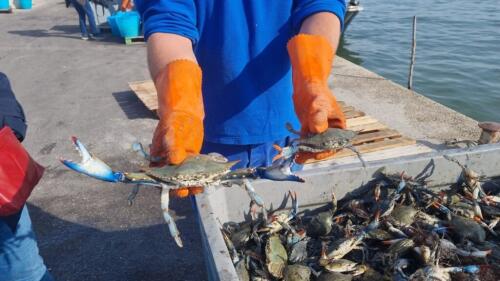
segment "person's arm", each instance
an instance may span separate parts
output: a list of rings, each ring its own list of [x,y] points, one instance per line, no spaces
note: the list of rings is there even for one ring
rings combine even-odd
[[[192,48],[192,42],[190,39],[180,35],[167,33],[154,33],[149,37],[147,46],[148,64],[150,72],[152,78],[155,79],[160,71],[165,68],[166,65],[176,60],[185,59],[190,60],[197,63],[197,61]]]
[[[315,35],[319,35],[325,37],[329,42],[333,49],[335,54],[337,49],[341,33],[341,28],[342,26],[338,16],[330,12],[320,12],[312,15],[306,18],[303,22],[300,29],[300,33],[307,34]]]
[[[295,111],[301,124],[301,131],[303,135],[321,133],[330,128],[346,128],[345,117],[328,85],[328,80],[343,26],[343,20],[345,9],[345,2],[341,0],[296,0],[297,7],[292,18],[294,28],[298,34],[288,41],[287,47],[292,66],[293,96]],[[322,159],[330,156],[335,152],[303,153],[295,159],[300,164],[310,158]]]
[[[196,25],[196,6],[193,1],[187,0],[180,1],[166,0],[160,1],[136,0],[136,6],[144,21],[144,35],[147,42],[148,63],[151,76],[154,81],[158,98],[158,114],[159,120],[152,139],[151,155],[162,160],[150,164],[156,166],[168,164],[179,164],[189,155],[196,154],[200,152],[204,134],[203,122],[204,116],[203,99],[201,93],[201,88],[202,73],[193,51],[193,46],[198,40],[198,31]],[[182,197],[200,192],[202,188],[185,188],[171,191],[176,195]]]

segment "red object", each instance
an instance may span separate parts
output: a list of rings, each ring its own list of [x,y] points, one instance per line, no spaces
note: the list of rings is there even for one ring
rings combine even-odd
[[[24,148],[9,127],[3,127],[0,131],[0,216],[8,216],[17,213],[23,206],[43,174],[44,168],[32,159],[29,154]]]

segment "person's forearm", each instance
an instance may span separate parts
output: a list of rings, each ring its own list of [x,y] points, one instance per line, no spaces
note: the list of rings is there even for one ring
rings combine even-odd
[[[326,37],[335,51],[336,51],[338,45],[341,32],[341,26],[339,18],[335,14],[327,12],[321,12],[312,15],[306,18],[303,22],[301,26],[300,33],[312,34],[313,35],[320,35]]]
[[[149,37],[147,46],[148,48],[148,62],[150,73],[152,78],[155,79],[160,71],[165,68],[166,65],[175,60],[182,59],[188,59],[197,62],[193,51],[191,39],[175,34],[159,33],[155,33]]]

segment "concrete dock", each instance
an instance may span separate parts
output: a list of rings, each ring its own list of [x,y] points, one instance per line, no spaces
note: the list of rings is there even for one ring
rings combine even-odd
[[[148,111],[128,88],[127,82],[149,79],[145,45],[125,46],[121,40],[107,36],[101,41],[81,41],[76,13],[73,8],[65,9],[64,1],[56,0],[41,1],[30,11],[17,11],[13,14],[0,14],[0,70],[9,76],[14,90],[26,113],[29,125],[27,137],[24,144],[35,159],[46,167],[46,174],[29,200],[29,207],[38,237],[41,253],[47,265],[57,280],[206,280],[206,275],[201,250],[199,231],[190,200],[173,199],[171,205],[184,241],[184,248],[180,250],[169,236],[161,214],[158,190],[141,189],[133,206],[128,207],[127,198],[132,186],[106,184],[70,172],[59,163],[58,158],[62,156],[72,159],[79,159],[68,137],[77,135],[96,155],[116,169],[128,170],[138,166],[138,159],[129,149],[133,141],[150,142],[156,122],[152,113]],[[432,147],[447,139],[477,139],[479,132],[475,121],[408,90],[345,60],[337,57],[334,69],[333,88],[338,98],[378,119],[407,136],[417,139],[420,144]]]

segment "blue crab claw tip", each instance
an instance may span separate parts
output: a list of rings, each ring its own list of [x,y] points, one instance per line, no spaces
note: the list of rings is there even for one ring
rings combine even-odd
[[[70,169],[80,173],[82,173],[86,174],[86,171],[83,166],[79,163],[77,163],[73,161],[60,158],[60,162]]]
[[[100,160],[92,156],[88,150],[85,147],[74,135],[71,139],[73,143],[74,143],[82,158],[82,161],[78,163],[73,161],[61,158],[59,159],[61,163],[70,169],[76,172],[101,180],[109,182],[116,182],[121,181],[123,177],[123,173],[119,172],[115,172],[106,164]]]

